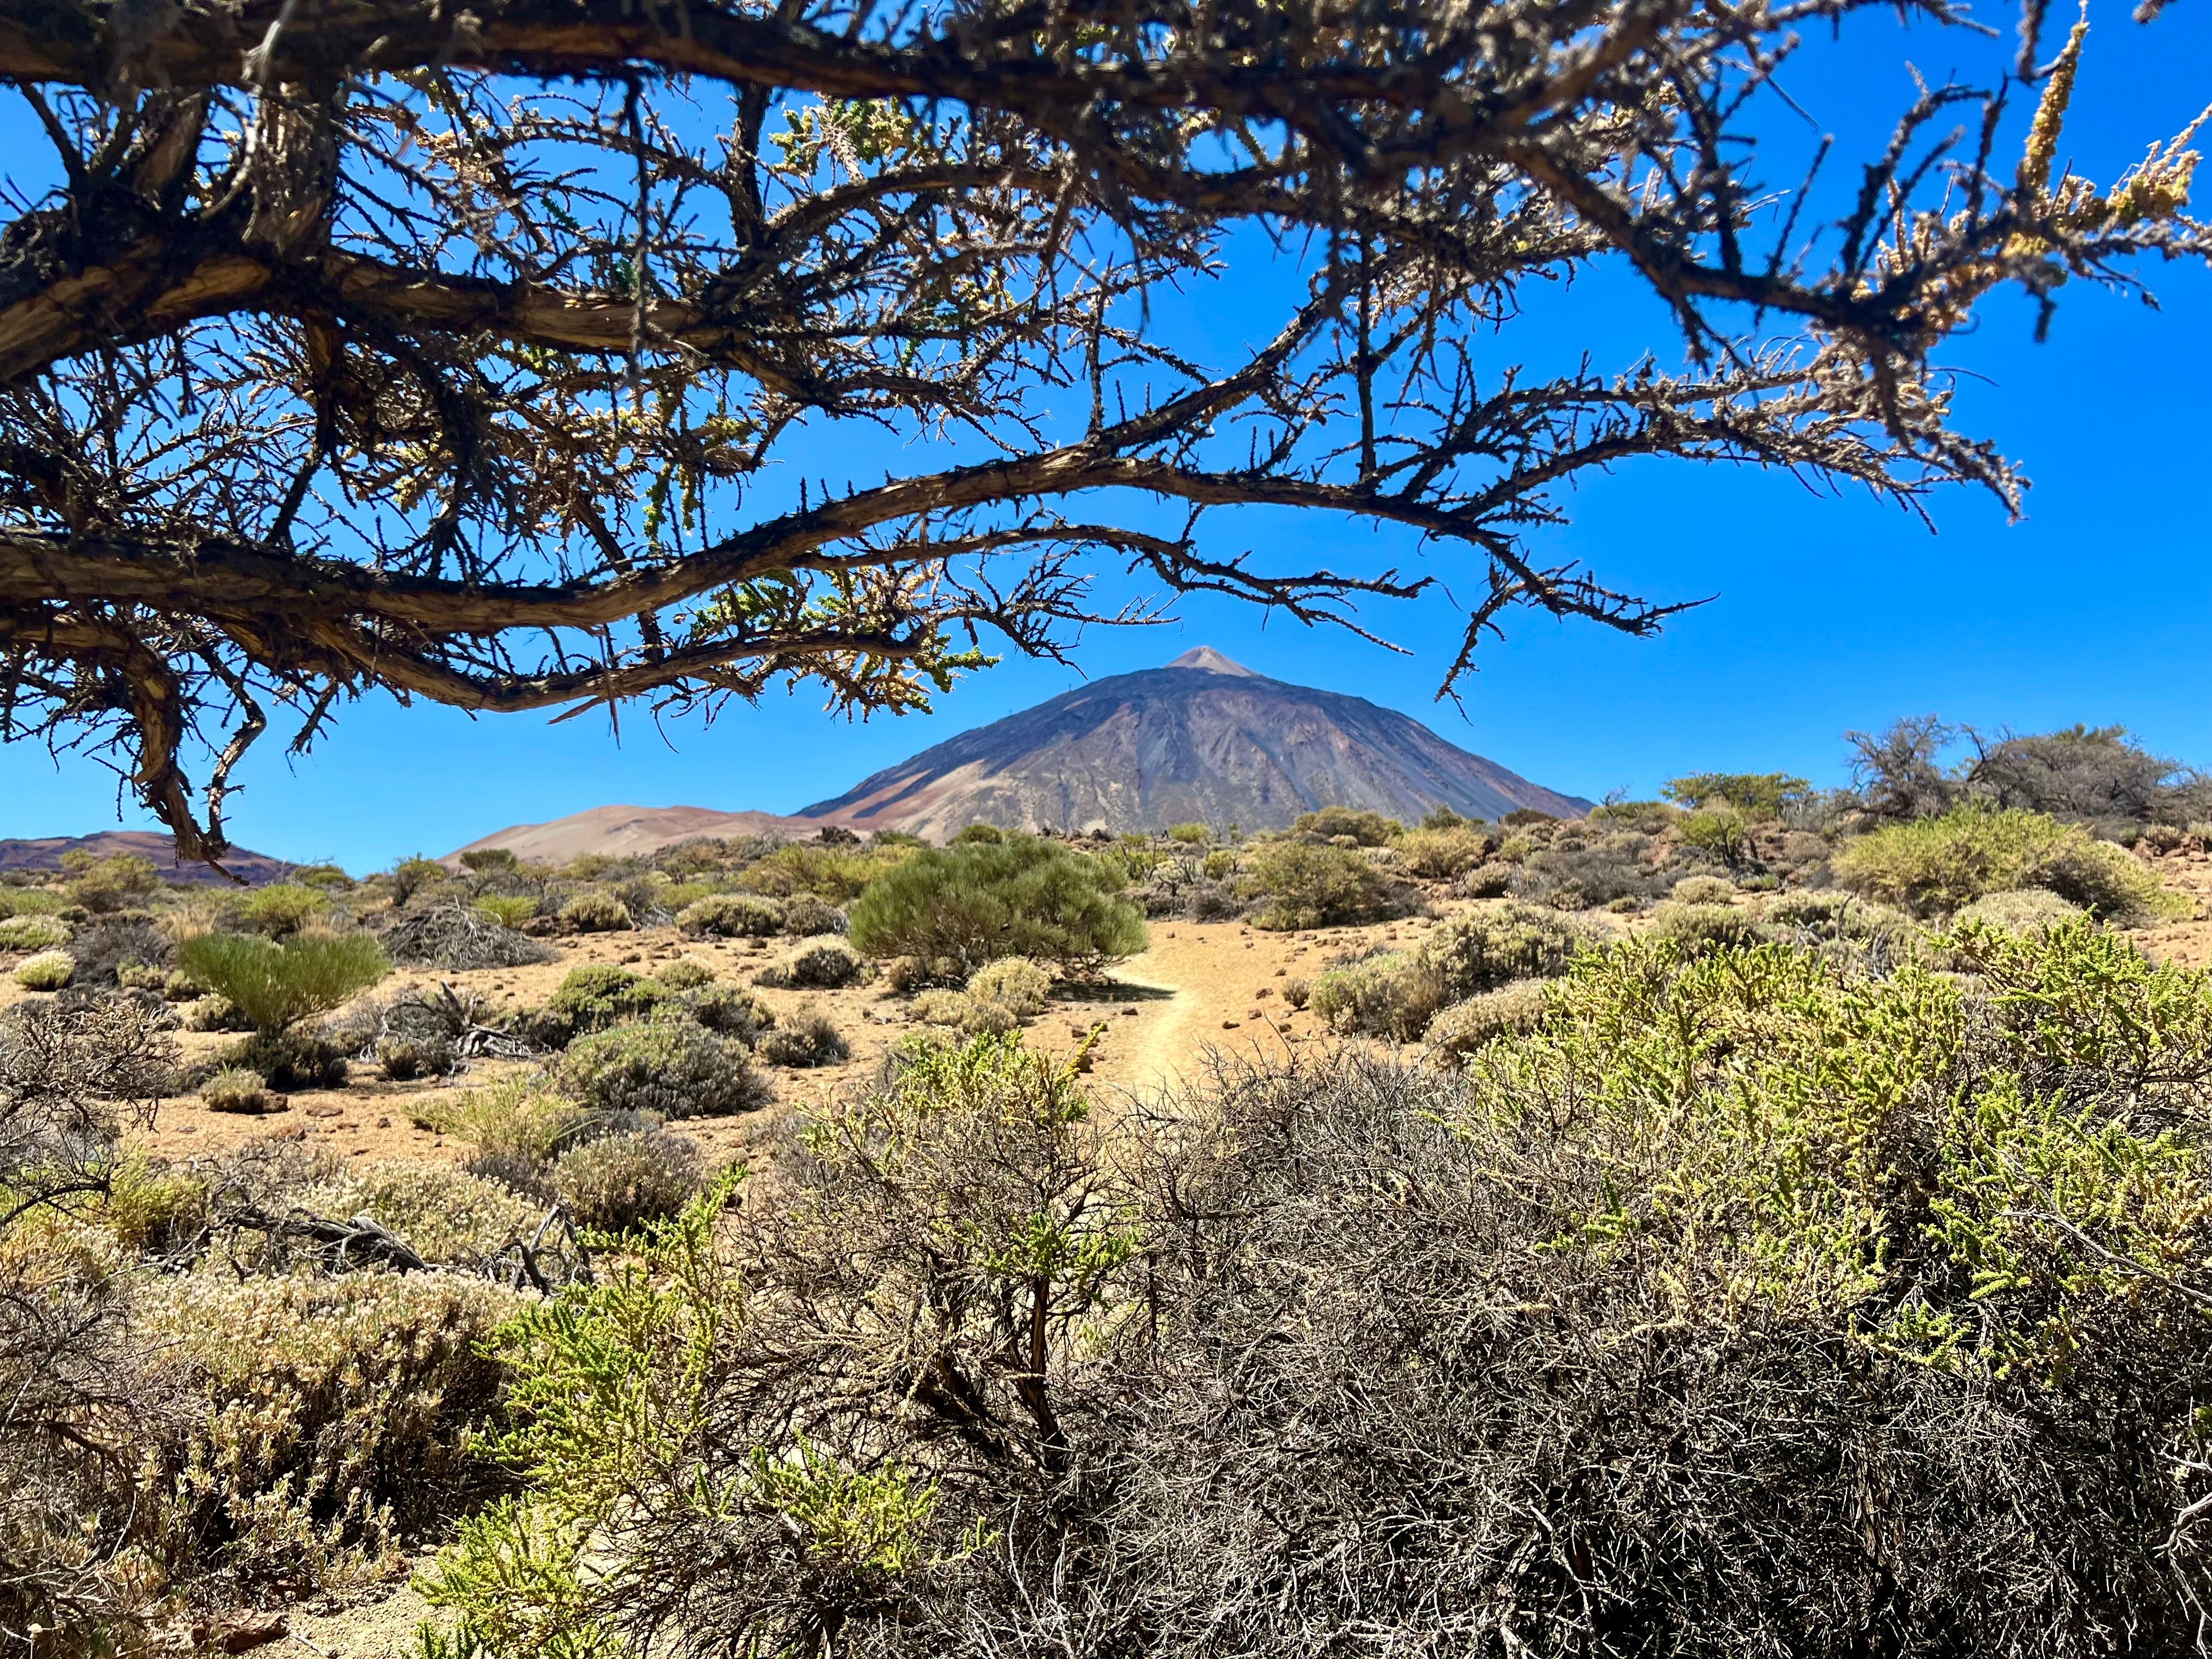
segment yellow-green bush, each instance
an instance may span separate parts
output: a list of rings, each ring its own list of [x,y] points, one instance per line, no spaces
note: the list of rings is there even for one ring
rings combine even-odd
[[[703,896],[680,909],[677,925],[689,936],[769,937],[782,931],[786,909],[781,901],[750,894],[718,893]]]
[[[1988,894],[2027,888],[2044,888],[2106,919],[2126,923],[2187,912],[2189,907],[2122,848],[2094,839],[2085,829],[2025,810],[1991,811],[1967,806],[1945,815],[1891,824],[1847,844],[1832,861],[1835,875],[1846,886],[1924,916],[1948,915]]]
[[[538,900],[526,895],[483,895],[473,901],[474,909],[510,929],[518,929],[538,913]]]
[[[1492,845],[1486,834],[1466,826],[1440,829],[1423,829],[1407,832],[1395,843],[1401,868],[1423,879],[1444,880],[1456,877],[1484,861]]]
[[[282,939],[297,933],[305,922],[327,910],[329,900],[325,890],[291,881],[252,889],[235,901],[234,908],[240,924],[250,931]]]
[[[70,941],[73,933],[68,923],[57,917],[40,915],[19,915],[0,920],[0,951],[43,951],[63,946]]]
[[[769,1098],[769,1089],[748,1061],[744,1049],[692,1024],[659,1024],[621,1027],[580,1038],[565,1053],[553,1074],[556,1087],[582,1104],[601,1112],[649,1112],[667,1119],[725,1115],[755,1109]]]
[[[311,1015],[329,1012],[382,980],[391,966],[380,944],[367,934],[300,934],[281,945],[258,937],[216,933],[185,939],[177,949],[178,965],[193,981],[224,999],[261,1033],[274,1034]]]
[[[632,913],[622,899],[611,893],[598,890],[586,890],[573,896],[560,907],[556,917],[562,925],[581,933],[598,933],[629,930],[633,925]]]
[[[1433,962],[1416,952],[1386,952],[1322,974],[1312,981],[1309,1006],[1334,1030],[1344,1033],[1369,1032],[1407,1042],[1418,1039],[1452,997],[1443,974]]]
[[[18,984],[29,990],[41,992],[58,991],[68,986],[75,974],[75,963],[66,951],[58,949],[43,951],[25,959],[16,966],[14,975]]]

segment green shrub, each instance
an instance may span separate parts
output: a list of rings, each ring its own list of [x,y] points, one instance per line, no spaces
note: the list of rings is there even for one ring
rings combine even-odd
[[[2081,908],[2045,889],[2034,888],[1989,894],[1960,908],[1954,920],[1960,925],[1980,924],[2014,934],[2031,933],[2057,923],[2071,921],[2086,914]]]
[[[183,1011],[182,1020],[186,1030],[197,1032],[234,1032],[252,1030],[252,1024],[240,1010],[225,997],[210,994],[192,1000]]]
[[[959,977],[1001,956],[1022,956],[1085,971],[1144,950],[1147,939],[1142,918],[1135,907],[1117,895],[1118,878],[1103,864],[1046,839],[1018,835],[995,844],[975,844],[916,852],[878,879],[851,907],[850,935],[854,948],[872,957],[911,957],[957,966]]]
[[[2182,913],[2186,907],[2139,863],[2117,847],[2094,841],[2084,829],[2024,810],[1992,811],[1965,806],[1942,816],[1893,823],[1847,844],[1834,859],[1835,875],[1845,885],[1923,916],[1948,914],[1988,894],[2032,887],[2045,889],[2108,920],[2126,922]]]
[[[1652,911],[1651,931],[1654,935],[1676,941],[1688,950],[1704,950],[1721,946],[1741,946],[1754,944],[1766,935],[1756,920],[1746,911],[1730,903],[1666,902]]]
[[[1516,903],[1495,908],[1462,912],[1439,923],[1423,943],[1419,952],[1440,974],[1447,1002],[1457,1001],[1517,979],[1551,976],[1564,973],[1576,952],[1595,940],[1590,931],[1555,913]]]
[[[68,888],[72,902],[95,914],[112,912],[159,892],[161,885],[156,865],[143,856],[123,853],[96,860],[80,853],[64,855],[64,866],[76,873]]]
[[[556,917],[562,925],[579,933],[599,933],[629,930],[633,925],[631,911],[620,898],[611,893],[587,890],[571,897],[561,906]]]
[[[580,1224],[608,1232],[626,1231],[673,1216],[696,1195],[703,1185],[698,1146],[688,1138],[665,1132],[609,1137],[588,1142],[563,1155],[554,1168],[553,1185],[560,1199]]]
[[[1352,849],[1291,841],[1264,843],[1250,854],[1243,886],[1262,902],[1252,915],[1252,926],[1270,931],[1291,931],[1321,927],[1358,924],[1404,914],[1405,908],[1382,873],[1365,858]]]
[[[951,838],[951,844],[956,846],[975,844],[1000,844],[1006,838],[1005,832],[997,826],[980,822],[969,824]]]
[[[744,1048],[690,1024],[659,1024],[622,1027],[580,1038],[563,1056],[552,1074],[556,1086],[583,1105],[601,1112],[650,1112],[667,1120],[727,1115],[750,1109],[767,1103],[768,1088],[749,1064]]]
[[[849,905],[878,878],[900,863],[912,850],[908,846],[878,840],[866,849],[841,843],[802,842],[783,845],[745,869],[738,878],[741,885],[754,892],[786,899],[805,893],[830,905]]]
[[[682,909],[677,917],[678,928],[691,936],[766,937],[782,932],[786,908],[780,901],[749,894],[713,893],[694,902]]]
[[[1807,780],[1777,772],[1759,775],[1714,773],[1697,774],[1674,779],[1663,785],[1662,793],[1668,800],[1692,811],[1724,805],[1734,808],[1755,822],[1780,818],[1787,808],[1808,798],[1812,791]]]
[[[483,895],[473,901],[473,908],[510,930],[519,929],[538,914],[539,902],[534,897],[520,895]]]
[[[841,1063],[849,1057],[849,1045],[828,1017],[809,1004],[805,1004],[779,1018],[774,1028],[757,1038],[755,1052],[765,1061],[788,1067],[808,1068]]]
[[[1411,874],[1427,880],[1449,880],[1473,868],[1487,858],[1492,844],[1487,836],[1469,827],[1452,826],[1432,829],[1425,827],[1406,834],[1395,842],[1401,866]]]
[[[1532,979],[1514,981],[1451,1005],[1435,1016],[1423,1037],[1431,1059],[1450,1068],[1464,1065],[1472,1054],[1503,1036],[1527,1034],[1540,1022],[1546,1008],[1546,981]]]
[[[266,1081],[259,1073],[246,1067],[235,1066],[220,1071],[200,1085],[198,1092],[205,1107],[216,1112],[252,1115],[265,1113],[271,1107]]]
[[[57,917],[40,915],[21,915],[0,921],[0,951],[46,951],[66,945],[73,935],[69,924]]]
[[[520,867],[520,857],[510,848],[481,848],[460,853],[459,860],[465,868],[479,876],[516,872]]]
[[[1402,825],[1372,811],[1357,810],[1338,805],[1328,805],[1296,817],[1292,826],[1293,834],[1313,836],[1328,841],[1346,836],[1362,847],[1380,847],[1402,833]]]
[[[1181,845],[1197,846],[1206,844],[1211,839],[1210,827],[1204,823],[1193,821],[1174,824],[1165,832],[1170,842]]]
[[[1730,805],[1723,805],[1702,808],[1686,814],[1677,824],[1677,833],[1683,844],[1708,854],[1732,871],[1744,868],[1750,859],[1752,820],[1747,814]]]
[[[399,861],[394,867],[390,877],[395,907],[404,907],[416,894],[428,887],[441,884],[453,878],[453,872],[437,860],[417,855]]]
[[[1032,1018],[1048,1007],[1054,981],[1051,973],[1042,964],[1020,957],[1006,957],[976,969],[968,981],[966,991],[973,1000],[1002,1006],[1018,1019]]]
[[[1236,873],[1240,866],[1237,853],[1226,848],[1218,848],[1208,853],[1200,865],[1201,872],[1208,880],[1224,881]]]
[[[313,887],[288,882],[274,884],[250,890],[237,900],[233,907],[240,924],[250,930],[277,939],[296,933],[304,923],[324,912],[328,907],[327,895]]]
[[[1304,977],[1291,976],[1285,978],[1280,988],[1280,995],[1287,1006],[1295,1010],[1304,1010],[1309,1004],[1312,988],[1310,981]]]
[[[690,957],[659,965],[653,975],[667,990],[678,994],[714,982],[717,977],[716,969],[708,963]]]
[[[18,984],[27,989],[40,992],[58,991],[69,985],[76,971],[75,961],[63,950],[48,950],[29,957],[16,966],[14,975]]]
[[[1435,963],[1415,952],[1387,952],[1319,975],[1310,988],[1310,1007],[1334,1030],[1343,1033],[1366,1032],[1407,1042],[1418,1039],[1451,998],[1444,975]]]
[[[555,1046],[563,1046],[575,1036],[643,1020],[667,997],[667,988],[659,981],[612,964],[586,964],[570,970],[549,1000],[535,1027]]]
[[[177,948],[178,965],[191,979],[225,999],[259,1032],[278,1033],[303,1018],[331,1011],[380,981],[390,969],[381,945],[366,934],[301,934],[282,945],[252,936],[207,934],[188,939]]]

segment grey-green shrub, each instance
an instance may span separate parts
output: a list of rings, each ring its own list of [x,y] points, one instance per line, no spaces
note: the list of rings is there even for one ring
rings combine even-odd
[[[553,1167],[553,1190],[580,1224],[605,1231],[626,1231],[673,1215],[698,1194],[703,1183],[699,1149],[688,1137],[659,1132],[612,1136],[589,1141],[564,1154]]]
[[[1553,976],[1564,972],[1576,951],[1596,939],[1589,929],[1553,911],[1518,904],[1463,912],[1440,921],[1420,946],[1421,955],[1439,970],[1446,993],[1445,1001],[1456,1001],[1519,978]]]
[[[965,990],[971,998],[1002,1006],[1018,1019],[1030,1018],[1043,1012],[1048,1006],[1054,981],[1052,975],[1041,964],[1021,957],[1009,957],[981,966],[970,975]]]
[[[716,970],[710,965],[693,958],[685,957],[658,965],[653,976],[671,992],[683,993],[714,982],[717,977]]]
[[[1322,974],[1313,981],[1309,1006],[1334,1030],[1346,1033],[1365,1032],[1407,1042],[1418,1039],[1452,997],[1444,975],[1435,963],[1418,952],[1385,952]]]
[[[805,1004],[779,1018],[775,1027],[757,1039],[754,1051],[765,1061],[789,1067],[806,1068],[841,1063],[850,1055],[848,1044],[828,1017],[810,1004]]]
[[[766,1103],[768,1087],[754,1071],[743,1048],[691,1024],[664,1023],[621,1027],[577,1039],[556,1066],[552,1075],[557,1088],[594,1111],[647,1111],[670,1120],[741,1112]]]
[[[786,902],[781,931],[787,935],[801,938],[845,933],[848,923],[844,912],[810,893],[799,893]]]
[[[264,1079],[258,1073],[245,1067],[231,1067],[218,1072],[200,1085],[199,1095],[209,1109],[218,1112],[252,1115],[267,1112],[270,1103]]]
[[[760,1033],[775,1024],[775,1016],[765,1001],[751,990],[716,981],[684,994],[672,1004],[663,1004],[656,1017],[665,1018],[678,1014],[710,1031],[750,1044]]]
[[[364,1213],[398,1236],[428,1261],[472,1265],[488,1259],[528,1230],[540,1217],[534,1208],[507,1187],[448,1166],[400,1158],[369,1164],[303,1189],[295,1201],[310,1212],[343,1218]]]
[[[1724,878],[1699,874],[1685,877],[1674,884],[1671,896],[1676,902],[1686,904],[1733,904],[1739,895],[1736,884]]]
[[[2033,888],[1990,894],[1961,908],[1954,919],[1959,925],[1975,923],[1993,927],[2008,933],[2021,934],[2083,916],[2084,909],[2046,890]]]
[[[679,911],[676,923],[684,933],[695,936],[741,937],[769,937],[782,932],[787,908],[782,900],[748,894],[714,893],[697,899]]]
[[[1546,1008],[1546,981],[1533,979],[1514,981],[1451,1005],[1435,1016],[1423,1036],[1431,1058],[1449,1067],[1463,1065],[1469,1055],[1500,1036],[1528,1032],[1541,1020]]]
[[[854,951],[842,944],[825,940],[805,945],[780,961],[759,971],[755,977],[757,984],[774,988],[837,989],[851,984],[860,977],[863,963]]]

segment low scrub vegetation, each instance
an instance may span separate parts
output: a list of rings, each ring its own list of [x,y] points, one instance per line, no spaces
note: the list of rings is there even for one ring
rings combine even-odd
[[[692,1024],[659,1023],[617,1028],[580,1038],[567,1051],[551,1074],[560,1091],[591,1109],[605,1113],[650,1113],[664,1119],[723,1115],[758,1108],[769,1098],[767,1085],[750,1066],[744,1048]]]
[[[1011,955],[1049,962],[1068,970],[1091,971],[1143,950],[1147,940],[1142,916],[1119,892],[1120,882],[1108,864],[1040,837],[1012,836],[998,843],[976,842],[914,853],[867,888],[850,910],[850,939],[855,951],[877,958],[911,957],[957,982],[991,961]]]
[[[1267,843],[1256,848],[1248,862],[1245,886],[1259,902],[1250,918],[1254,926],[1272,931],[1291,931],[1383,920],[1406,914],[1412,905],[1376,865],[1352,848],[1288,840]]]
[[[1947,915],[1992,893],[2039,887],[2104,917],[2130,923],[2185,909],[2139,862],[2110,842],[2094,840],[2084,828],[2022,809],[1991,810],[1969,805],[1942,815],[1892,824],[1848,843],[1834,861],[1836,874],[1847,886],[1923,916]]]
[[[178,964],[192,981],[226,1000],[258,1032],[274,1035],[311,1016],[330,1012],[380,981],[389,970],[390,963],[379,941],[365,933],[303,933],[282,945],[252,936],[211,933],[189,939],[177,948]]]
[[[712,1638],[775,1651],[833,1626],[859,1651],[983,1654],[1083,1621],[1103,1647],[1326,1654],[1357,1632],[1431,1650],[1510,1626],[1536,1651],[1823,1652],[1951,1651],[1941,1632],[1972,1632],[1974,1650],[2087,1656],[2107,1628],[2185,1631],[2212,1582],[2200,1400],[2212,1379],[2195,1267],[2212,1248],[2203,1091],[2212,1077],[2212,989],[2078,919],[2027,938],[1968,927],[1948,940],[1970,978],[1906,964],[1880,978],[1796,947],[1614,943],[1514,1007],[1470,1011],[1455,1073],[1347,1054],[1315,1067],[1228,1072],[1164,1134],[1127,1115],[1094,1123],[1067,1066],[1006,1037],[911,1051],[877,1091],[817,1111],[794,1146],[787,1200],[725,1211],[718,1191],[649,1239],[638,1277],[568,1289],[504,1328],[517,1418],[503,1449],[524,1490],[467,1522],[428,1586],[489,1652],[522,1654],[641,1629],[675,1584]],[[585,1384],[612,1360],[641,1383],[617,1401]],[[526,1552],[544,1593],[522,1595],[506,1565]]]

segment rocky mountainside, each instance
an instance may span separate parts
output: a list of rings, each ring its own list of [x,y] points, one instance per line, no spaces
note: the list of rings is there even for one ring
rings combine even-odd
[[[939,840],[976,821],[1012,828],[1136,831],[1193,820],[1250,830],[1285,828],[1299,814],[1331,803],[1414,820],[1437,805],[1488,820],[1523,807],[1564,816],[1587,813],[1593,803],[1546,788],[1449,743],[1413,719],[1363,699],[1266,678],[1207,647],[1195,648],[1161,668],[1106,678],[937,745],[800,814],[864,830],[889,828]]]
[[[1136,831],[1194,820],[1250,830],[1287,827],[1298,814],[1328,804],[1370,809],[1410,822],[1438,805],[1490,820],[1522,807],[1565,816],[1587,813],[1593,803],[1548,789],[1452,744],[1411,717],[1358,698],[1265,678],[1208,647],[1195,648],[1161,668],[1106,678],[933,747],[791,817],[690,807],[602,806],[543,824],[511,826],[454,852],[504,847],[526,858],[560,863],[586,853],[641,854],[695,836],[810,837],[833,825],[863,832],[890,829],[940,841],[975,822],[1030,830]]]
[[[82,850],[98,859],[125,853],[152,860],[164,881],[179,884],[230,884],[225,876],[203,864],[178,862],[173,837],[166,834],[139,831],[104,831],[80,836],[0,839],[0,870],[59,870],[63,854]],[[247,884],[256,885],[280,880],[294,866],[258,853],[236,848],[223,860],[225,869]]]

